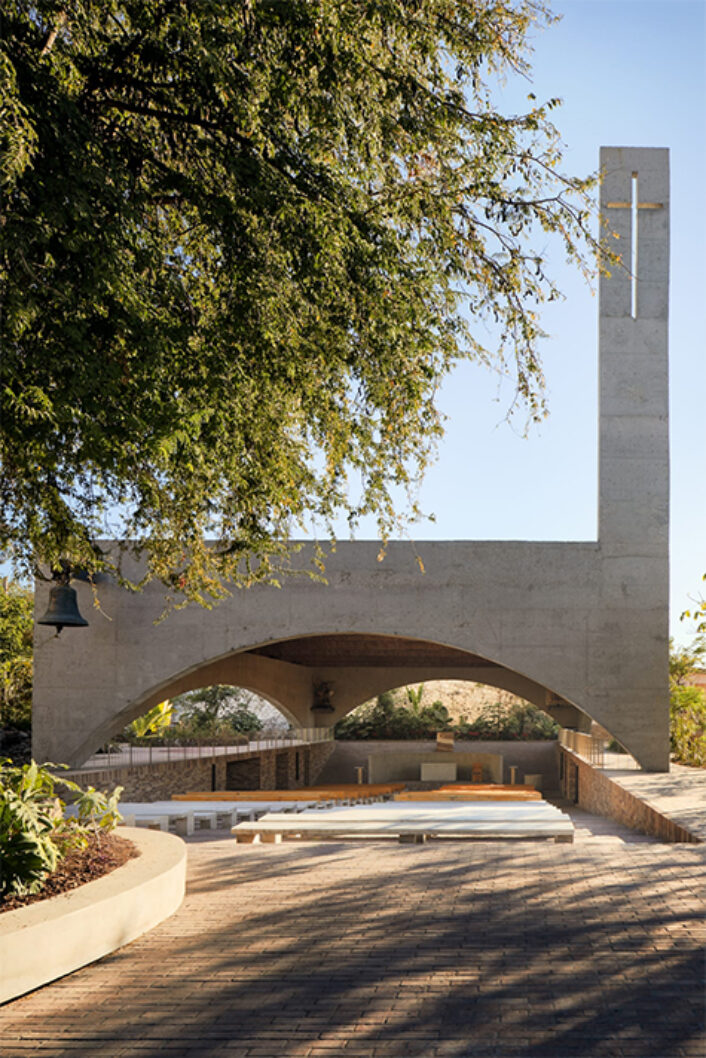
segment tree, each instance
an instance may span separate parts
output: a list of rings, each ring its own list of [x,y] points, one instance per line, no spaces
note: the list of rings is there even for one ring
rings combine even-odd
[[[684,764],[706,767],[706,694],[703,689],[692,684],[693,674],[703,665],[706,654],[706,638],[698,635],[690,646],[677,648],[670,639],[669,673],[670,677],[670,749],[675,760]]]
[[[690,677],[703,663],[706,656],[706,637],[698,636],[690,646],[676,648],[673,639],[670,639],[669,667],[670,687],[683,686],[690,684]]]
[[[33,672],[33,595],[31,591],[17,584],[3,580],[0,584],[0,726],[29,730],[31,725],[32,682]]]
[[[549,234],[563,240],[569,258],[586,268],[591,180],[562,176],[559,138],[548,117],[556,100],[505,117],[492,104],[492,82],[508,71],[527,75],[528,31],[553,16],[536,0],[254,0],[240,4],[175,0],[36,0],[5,0],[0,14],[3,222],[0,238],[4,347],[0,541],[22,571],[59,570],[61,559],[91,572],[121,567],[97,542],[112,535],[142,550],[147,576],[161,578],[178,596],[207,603],[233,584],[275,579],[289,564],[291,534],[314,519],[330,532],[333,516],[376,514],[383,540],[395,525],[394,491],[407,489],[409,517],[418,514],[413,491],[442,430],[433,399],[443,376],[459,358],[470,357],[515,375],[518,403],[536,420],[545,414],[536,304],[559,295],[541,256]],[[483,346],[487,321],[496,326],[491,345]]]
[[[173,700],[173,711],[179,725],[188,727],[198,734],[215,734],[219,733],[244,734],[261,730],[263,725],[259,718],[248,709],[250,698],[249,693],[230,685],[214,685],[207,688],[184,693]]]
[[[706,599],[702,596],[697,597],[690,597],[695,604],[695,608],[684,611],[681,615],[681,619],[690,618],[697,622],[695,630],[698,635],[706,636]],[[704,574],[702,580],[706,581],[706,574]]]

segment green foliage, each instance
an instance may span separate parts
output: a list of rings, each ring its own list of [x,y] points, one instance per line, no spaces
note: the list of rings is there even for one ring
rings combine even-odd
[[[15,583],[4,581],[0,585],[0,726],[13,727],[28,731],[31,726],[32,683],[33,671],[33,592]]]
[[[493,740],[529,739],[552,739],[557,737],[558,725],[546,714],[532,705],[520,704],[505,706],[499,703],[486,707],[473,723],[464,720],[452,726],[448,710],[440,700],[422,707],[420,693],[405,688],[409,706],[395,706],[392,692],[379,696],[376,702],[363,705],[354,710],[336,724],[334,730],[335,738],[343,740],[391,739],[398,740],[414,739],[423,740],[435,738],[437,731],[452,731],[459,739]]]
[[[699,635],[690,646],[677,649],[671,640],[669,665],[670,675],[670,746],[673,757],[678,763],[706,767],[706,693],[700,688],[690,684],[690,677],[694,671],[703,666],[706,655],[706,638]]]
[[[207,688],[183,694],[174,699],[172,705],[177,722],[174,733],[176,737],[203,736],[230,737],[234,735],[254,733],[262,729],[262,723],[258,717],[247,708],[248,694],[241,689],[230,685],[214,685]]]
[[[412,518],[414,489],[442,430],[434,401],[441,379],[459,358],[470,357],[514,376],[518,403],[536,420],[544,415],[537,304],[560,295],[545,269],[544,248],[554,236],[581,268],[591,252],[589,181],[562,174],[560,140],[549,118],[557,99],[505,117],[497,110],[489,90],[505,72],[528,73],[528,33],[553,19],[541,0],[395,0],[300,0],[230,4],[111,0],[105,3],[5,0],[0,10],[0,167],[4,213],[0,236],[3,362],[0,544],[26,572],[40,562],[56,569],[61,559],[91,571],[116,567],[129,581],[131,566],[101,552],[97,539],[139,540],[150,577],[160,578],[177,597],[207,604],[233,584],[272,580],[289,568],[292,533],[314,518],[330,530],[334,517],[376,514],[383,540],[397,522],[392,496],[407,493]]]
[[[678,648],[675,647],[673,639],[670,639],[669,669],[670,681],[670,687],[683,686],[689,682],[689,678],[693,672],[703,665],[706,658],[706,637],[698,636],[690,646]]]
[[[681,615],[681,619],[692,619],[696,621],[696,633],[700,635],[706,635],[706,597],[699,596],[693,599],[694,604],[694,608],[684,611]],[[706,574],[704,574],[701,580],[706,581]]]
[[[463,721],[458,728],[458,737],[463,738],[490,740],[550,740],[558,737],[559,726],[548,714],[530,703],[516,703],[508,706],[499,702],[485,707],[473,722]]]
[[[35,762],[19,767],[6,759],[0,761],[0,897],[10,893],[21,895],[40,892],[48,874],[54,870],[62,856],[70,849],[85,847],[90,830],[112,829],[119,817],[117,804],[122,788],[117,788],[109,798],[91,788],[85,793],[73,782],[55,777],[48,769],[48,765],[40,766]],[[64,819],[65,803],[56,794],[57,784],[78,795],[76,818]]]
[[[76,808],[79,824],[90,829],[94,834],[103,831],[110,831],[116,827],[121,818],[118,805],[124,787],[118,786],[109,794],[97,790],[90,785],[86,790],[81,790],[74,804]]]
[[[424,690],[424,685],[420,684],[416,690],[409,686],[405,688],[406,695],[410,709],[418,712],[421,708]]]
[[[673,685],[670,697],[670,747],[675,761],[683,764],[706,767],[706,693],[698,687]]]
[[[128,732],[138,738],[142,738],[152,735],[159,735],[164,733],[169,727],[172,721],[174,709],[173,705],[168,699],[154,706],[146,713],[132,722],[128,727]]]

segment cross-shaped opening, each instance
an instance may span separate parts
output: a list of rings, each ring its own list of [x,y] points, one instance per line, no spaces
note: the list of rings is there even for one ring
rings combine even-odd
[[[631,177],[631,255],[630,259],[631,283],[631,316],[634,320],[637,316],[637,306],[638,284],[637,278],[638,266],[638,205],[639,201],[638,192],[638,172],[632,172]]]
[[[633,319],[637,318],[638,306],[638,226],[639,210],[643,209],[658,210],[662,208],[662,203],[640,202],[639,197],[638,172],[634,170],[631,174],[631,196],[629,202],[607,202],[607,208],[614,209],[629,209],[631,217],[630,228],[630,263],[629,268],[631,283],[630,315]]]

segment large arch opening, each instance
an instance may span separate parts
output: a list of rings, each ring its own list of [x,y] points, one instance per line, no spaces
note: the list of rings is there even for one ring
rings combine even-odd
[[[118,731],[165,699],[218,684],[229,684],[249,691],[274,707],[290,729],[330,728],[359,705],[396,688],[448,680],[489,687],[527,702],[551,715],[561,726],[588,731],[593,720],[582,708],[554,689],[489,657],[433,640],[397,635],[358,632],[294,636],[255,644],[206,661],[160,681],[121,706],[87,735],[78,755],[85,759]]]

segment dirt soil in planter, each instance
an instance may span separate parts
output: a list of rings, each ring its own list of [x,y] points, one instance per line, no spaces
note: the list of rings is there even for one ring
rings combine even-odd
[[[0,913],[22,907],[74,889],[109,873],[129,860],[138,856],[139,852],[133,843],[110,832],[91,837],[86,848],[69,852],[60,862],[56,870],[47,877],[43,889],[35,894],[24,896],[10,895],[0,899]]]

